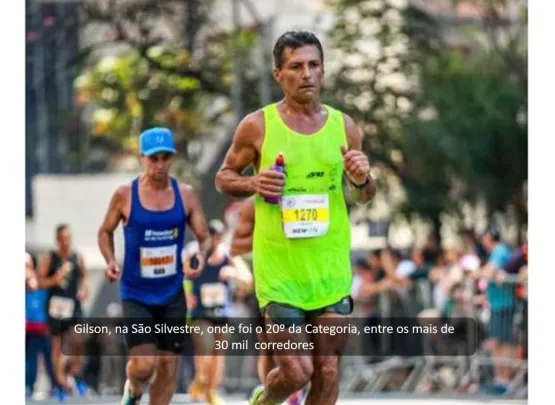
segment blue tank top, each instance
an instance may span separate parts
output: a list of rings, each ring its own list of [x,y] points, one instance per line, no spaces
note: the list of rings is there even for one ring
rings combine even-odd
[[[211,265],[207,263],[199,276],[191,279],[192,287],[192,293],[196,299],[196,304],[191,313],[192,319],[205,318],[218,318],[228,316],[228,311],[231,300],[231,289],[228,281],[220,281],[220,273],[222,268],[231,264],[227,255],[219,265]]]
[[[125,251],[121,284],[121,298],[135,300],[150,305],[164,305],[183,289],[182,252],[186,227],[187,215],[182,200],[177,181],[171,177],[171,182],[175,198],[174,206],[170,210],[154,211],[145,209],[140,203],[138,177],[132,181],[131,206],[128,222],[124,228]]]

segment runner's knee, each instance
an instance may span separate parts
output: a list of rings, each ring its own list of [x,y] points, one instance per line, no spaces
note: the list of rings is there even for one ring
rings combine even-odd
[[[155,356],[141,356],[137,357],[131,358],[127,367],[129,376],[141,380],[147,380],[151,378],[154,374],[156,370],[157,361]]]
[[[282,358],[280,362],[280,367],[284,374],[291,384],[293,386],[297,389],[299,389],[308,383],[312,377],[314,369],[310,358],[300,357],[295,357],[291,356],[291,357]]]
[[[171,377],[175,376],[177,370],[176,369],[177,357],[173,357],[163,356],[165,357],[161,357],[158,359],[157,368],[157,373],[162,374],[166,376]]]

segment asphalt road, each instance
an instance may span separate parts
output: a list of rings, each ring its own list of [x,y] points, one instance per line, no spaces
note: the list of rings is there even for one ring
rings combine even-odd
[[[491,399],[482,399],[448,398],[443,399],[427,398],[403,398],[396,395],[389,397],[379,397],[371,396],[364,398],[360,397],[356,398],[340,398],[337,405],[360,405],[364,404],[379,405],[469,405],[491,404],[506,405],[522,405],[527,404],[527,400]],[[93,404],[106,405],[119,405],[119,397],[95,397],[93,398],[78,398],[70,399],[66,404],[77,405],[89,405]],[[176,395],[171,403],[172,405],[195,404],[201,404],[201,402],[192,402],[187,395]],[[247,405],[247,399],[239,397],[223,397],[227,405]],[[46,405],[58,405],[59,402],[50,400],[46,401],[35,401],[31,400],[26,402],[27,404]],[[141,402],[141,404],[148,405],[148,395]]]

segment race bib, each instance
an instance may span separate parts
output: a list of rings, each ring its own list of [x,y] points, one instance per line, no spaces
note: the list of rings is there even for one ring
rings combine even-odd
[[[73,316],[75,305],[75,301],[71,298],[52,296],[50,300],[49,305],[48,312],[51,317],[57,319],[72,318]]]
[[[327,233],[329,226],[329,206],[328,195],[324,194],[318,195],[304,195],[284,196],[281,203],[282,213],[282,218],[285,235],[289,238],[303,238],[323,236]]]
[[[225,284],[221,283],[208,283],[202,285],[200,291],[200,297],[202,306],[206,308],[210,308],[222,306],[226,305],[227,295],[227,290]]]
[[[157,247],[144,247],[140,249],[141,259],[141,276],[144,278],[158,278],[170,276],[176,274],[177,245],[171,245],[173,246]]]

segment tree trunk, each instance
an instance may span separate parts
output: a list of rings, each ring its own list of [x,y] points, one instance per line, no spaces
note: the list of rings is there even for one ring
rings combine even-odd
[[[186,36],[187,38],[186,43],[186,47],[189,53],[193,53],[196,36],[198,29],[198,25],[197,21],[198,17],[198,7],[197,0],[185,0],[186,6]]]
[[[432,234],[431,236],[433,237],[437,247],[441,247],[441,227],[442,225],[440,217],[441,213],[438,213],[432,216]]]

